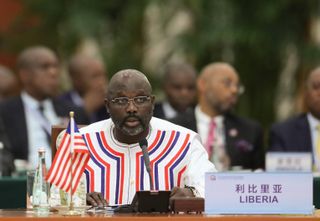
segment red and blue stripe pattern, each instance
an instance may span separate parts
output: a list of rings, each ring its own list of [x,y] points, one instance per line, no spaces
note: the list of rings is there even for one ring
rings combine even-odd
[[[101,192],[111,205],[123,204],[130,203],[135,192],[139,190],[150,190],[148,174],[145,167],[141,148],[136,144],[132,146],[117,143],[109,137],[105,131],[93,133],[86,133],[84,136],[90,152],[90,160],[86,168],[87,188],[87,192]],[[176,186],[183,186],[184,175],[188,164],[188,152],[190,148],[190,134],[167,130],[168,131],[156,130],[147,138],[149,145],[148,149],[153,180],[155,189],[160,190],[169,190]]]
[[[56,153],[52,164],[46,178],[48,182],[52,183],[57,187],[67,192],[69,192],[72,188],[72,194],[74,194],[76,190],[79,183],[81,177],[90,158],[89,153],[87,146],[83,137],[80,133],[76,124],[73,118],[71,118],[66,131],[65,132]],[[72,163],[70,162],[72,158]],[[72,177],[70,176],[72,172]]]

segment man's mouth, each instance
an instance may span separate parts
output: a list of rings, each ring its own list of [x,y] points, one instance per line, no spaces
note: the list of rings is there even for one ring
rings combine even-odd
[[[135,127],[139,125],[140,124],[140,120],[137,118],[127,118],[124,123],[127,127]]]
[[[235,105],[237,102],[237,98],[238,97],[234,96],[229,98],[229,102],[231,105]]]

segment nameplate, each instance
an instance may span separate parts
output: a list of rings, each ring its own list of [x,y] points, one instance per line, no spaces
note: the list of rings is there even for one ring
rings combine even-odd
[[[231,172],[229,173],[205,173],[205,213],[208,214],[313,214],[313,178],[312,173],[238,173]]]
[[[283,171],[311,172],[312,170],[312,157],[311,153],[307,152],[268,152],[266,155],[266,171],[271,172]]]

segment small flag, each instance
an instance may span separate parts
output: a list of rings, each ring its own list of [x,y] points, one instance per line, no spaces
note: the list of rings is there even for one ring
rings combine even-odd
[[[80,133],[76,124],[74,121],[73,114],[69,114],[71,115],[69,123],[66,131],[64,134],[53,161],[46,178],[48,182],[65,191],[68,192],[72,189],[72,196],[76,190],[84,170],[90,157],[89,151],[83,137]],[[71,169],[71,156],[73,156],[72,160],[72,171]],[[71,170],[73,175],[71,177]],[[70,183],[72,179],[72,184]]]

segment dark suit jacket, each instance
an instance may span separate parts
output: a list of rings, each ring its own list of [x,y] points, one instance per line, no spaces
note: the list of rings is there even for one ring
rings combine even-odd
[[[6,130],[11,147],[12,154],[15,159],[28,159],[28,151],[29,149],[28,144],[28,140],[26,120],[23,103],[21,97],[17,97],[11,98],[0,103],[0,116],[3,120],[4,126]],[[75,114],[75,120],[77,124],[88,124],[89,121],[83,110],[69,103],[64,102],[53,99],[53,103],[56,114],[61,117],[69,117],[69,112],[74,110]]]
[[[261,126],[257,123],[251,120],[247,119],[231,114],[226,114],[224,117],[225,134],[226,142],[226,151],[229,157],[231,162],[231,166],[241,166],[246,169],[251,169],[264,168],[265,157],[265,153],[263,143],[263,132]],[[175,118],[171,120],[172,122],[190,129],[197,132],[197,125],[194,111],[192,110],[180,115]]]
[[[161,119],[166,119],[162,104],[162,102],[159,102],[155,103],[153,114],[153,116]]]
[[[110,118],[110,116],[108,112],[107,111],[105,106],[103,106],[100,108],[90,116],[88,116],[90,123],[92,123],[103,120]],[[74,91],[70,91],[68,92],[67,92],[58,97],[58,99],[64,101],[64,102],[68,102],[73,104],[76,105],[73,100],[71,95],[73,92]]]
[[[167,120],[171,121],[171,119],[166,117],[165,114],[163,107],[163,102],[159,102],[155,103],[153,114],[153,116],[158,118]],[[186,110],[188,111],[192,109],[194,109],[194,107],[190,107]],[[176,113],[179,114],[183,114],[181,113]]]
[[[269,143],[269,147],[268,151],[282,151],[305,152],[312,152],[312,147],[311,134],[309,125],[306,114],[300,114],[300,115],[292,117],[283,122],[273,124],[270,130]]]

